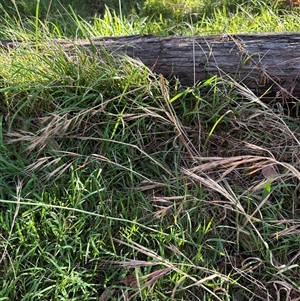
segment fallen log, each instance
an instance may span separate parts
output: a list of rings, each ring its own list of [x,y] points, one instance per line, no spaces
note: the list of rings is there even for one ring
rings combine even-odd
[[[54,42],[60,45],[68,52],[75,44],[84,47],[92,51],[104,49],[115,55],[126,55],[139,59],[153,71],[166,77],[178,77],[183,86],[191,86],[214,75],[230,78],[247,86],[258,95],[267,94],[269,96],[281,98],[300,97],[300,33],[286,33],[274,34],[264,33],[262,34],[242,34],[232,35],[228,34],[212,36],[201,36],[193,37],[171,36],[166,37],[150,35],[140,35],[121,37],[111,37],[95,38],[91,40],[76,40],[71,42],[64,40],[55,40]]]

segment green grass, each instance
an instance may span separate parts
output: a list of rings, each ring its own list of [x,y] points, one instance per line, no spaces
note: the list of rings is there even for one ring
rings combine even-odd
[[[149,0],[144,2],[120,1],[107,1],[106,6],[86,1],[84,5],[75,0],[49,1],[40,0],[30,5],[23,1],[15,2],[11,1],[0,7],[0,17],[2,21],[0,25],[0,38],[11,40],[30,40],[56,38],[84,38],[96,36],[115,36],[135,34],[181,35],[208,34],[217,34],[221,32],[237,33],[262,32],[299,32],[299,9],[286,7],[281,1],[269,3],[261,0],[237,3],[229,1],[217,2],[206,2],[202,4],[197,1],[188,1],[184,2],[172,0],[165,1]]]
[[[214,77],[188,88],[159,77],[141,63],[126,57],[116,57],[104,52],[101,56],[77,48],[73,56],[49,41],[53,38],[90,37],[101,35],[158,34],[201,34],[227,32],[299,31],[299,16],[296,10],[282,10],[277,4],[271,7],[261,2],[254,5],[226,3],[207,11],[203,17],[190,19],[193,23],[175,16],[177,8],[162,15],[157,14],[155,1],[147,1],[138,7],[128,5],[120,12],[117,2],[106,3],[116,11],[103,9],[100,17],[78,15],[79,5],[74,2],[72,8],[60,9],[56,20],[52,12],[44,17],[44,1],[30,9],[20,2],[19,19],[14,6],[2,8],[7,12],[1,24],[1,39],[21,40],[25,46],[30,42],[34,47],[21,47],[8,51],[0,48],[0,284],[0,300],[103,300],[268,300],[286,300],[300,298],[299,235],[299,153],[300,143],[299,120],[294,112],[282,114],[273,104],[263,105],[250,91],[241,89],[236,82]],[[155,14],[148,15],[149,4]],[[24,18],[24,11],[33,13]]]

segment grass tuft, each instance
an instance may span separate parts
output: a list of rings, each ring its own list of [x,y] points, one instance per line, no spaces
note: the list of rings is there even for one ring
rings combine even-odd
[[[299,276],[299,169],[300,132],[297,106],[287,108],[277,103],[266,103],[247,88],[225,75],[211,77],[193,87],[186,88],[153,73],[139,61],[126,57],[117,57],[104,51],[86,50],[69,42],[69,49],[58,46],[53,39],[70,36],[90,38],[96,35],[115,35],[139,33],[195,33],[227,30],[231,32],[264,30],[276,24],[278,31],[298,28],[290,22],[298,18],[297,11],[275,15],[276,7],[256,3],[251,10],[246,3],[231,6],[219,6],[192,24],[171,22],[166,15],[157,20],[155,15],[141,18],[134,14],[106,9],[102,17],[87,20],[78,15],[75,8],[70,8],[64,23],[50,23],[51,12],[43,21],[43,0],[35,8],[33,18],[20,21],[5,14],[2,36],[21,43],[15,49],[0,49],[0,162],[1,166],[0,185],[0,300],[214,300],[295,300],[300,297]],[[78,29],[69,35],[73,25]]]

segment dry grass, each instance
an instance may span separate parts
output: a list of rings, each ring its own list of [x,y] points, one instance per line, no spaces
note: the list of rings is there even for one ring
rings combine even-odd
[[[172,86],[163,76],[157,76],[138,61],[127,58],[116,58],[107,54],[101,58],[77,48],[79,59],[62,51],[59,56],[53,56],[53,49],[45,47],[42,53],[21,49],[12,50],[9,55],[1,53],[2,116],[0,144],[2,171],[1,178],[1,249],[0,268],[3,300],[161,300],[296,300],[300,299],[299,247],[300,211],[299,192],[300,168],[299,164],[300,142],[299,121],[293,109],[288,110],[265,103],[245,87],[224,75],[215,80],[209,80],[186,90],[178,84]]]

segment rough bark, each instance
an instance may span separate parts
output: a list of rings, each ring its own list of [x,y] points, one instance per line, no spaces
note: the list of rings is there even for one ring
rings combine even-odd
[[[174,76],[178,77],[183,85],[190,86],[211,76],[216,75],[231,78],[246,85],[259,96],[267,92],[271,96],[277,96],[281,98],[292,96],[300,97],[300,33],[283,33],[281,34],[250,34],[206,36],[190,37],[172,36],[166,37],[147,35],[116,37],[96,38],[92,40],[76,40],[71,43],[63,40],[54,41],[69,51],[75,43],[92,50],[105,48],[111,53],[116,54],[127,55],[138,59],[155,72],[168,77]]]

